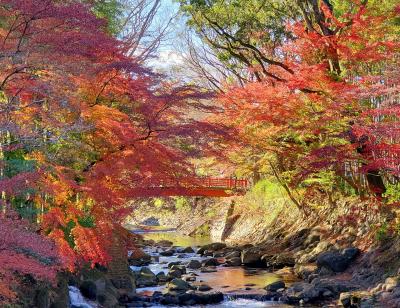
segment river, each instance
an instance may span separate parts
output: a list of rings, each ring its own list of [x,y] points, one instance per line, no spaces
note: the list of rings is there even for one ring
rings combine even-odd
[[[263,269],[255,268],[247,268],[242,266],[234,267],[228,267],[218,266],[216,272],[204,273],[194,270],[193,271],[197,276],[195,281],[209,285],[213,289],[209,292],[215,292],[219,291],[223,293],[225,299],[222,303],[215,305],[207,305],[206,307],[279,307],[292,307],[278,302],[256,300],[266,293],[264,287],[269,283],[283,279],[288,285],[292,282],[293,277],[287,276],[281,276]],[[167,240],[173,242],[175,247],[180,248],[191,246],[195,251],[200,246],[211,243],[210,238],[204,237],[197,237],[183,236],[172,230],[159,230],[147,231],[135,230],[135,233],[139,233],[143,235],[145,239],[157,242],[161,240]],[[180,261],[183,264],[193,260],[197,260],[201,261],[205,258],[194,253],[176,254],[172,256],[160,256],[161,249],[156,247],[147,247],[144,251],[152,256],[154,261],[148,266],[152,272],[156,274],[161,272],[168,273],[168,263]],[[156,291],[161,291],[166,287],[162,286],[141,288],[136,289],[139,295],[151,295]],[[135,267],[131,266],[132,271],[138,271],[141,267]],[[168,307],[154,304],[155,305],[150,307]]]

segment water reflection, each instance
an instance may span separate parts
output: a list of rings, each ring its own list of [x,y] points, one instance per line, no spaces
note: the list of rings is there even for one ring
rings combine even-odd
[[[225,301],[217,305],[197,306],[195,307],[205,307],[209,308],[226,307],[232,308],[237,307],[266,307],[285,308],[290,306],[275,302],[264,302],[251,299],[237,298],[234,296],[241,295],[262,295],[266,293],[264,287],[268,284],[283,278],[288,285],[291,282],[293,277],[280,276],[262,269],[239,267],[228,267],[218,266],[216,272],[204,273],[198,270],[189,270],[198,275],[196,281],[192,283],[193,285],[206,284],[212,287],[211,292],[219,291],[225,294]],[[173,242],[175,246],[184,247],[190,246],[195,248],[212,242],[209,237],[193,237],[181,235],[174,231],[147,230],[141,233],[145,239],[157,242],[161,240],[167,240]],[[151,255],[159,257],[159,261],[151,264],[148,267],[156,274],[162,271],[166,274],[168,273],[168,263],[172,262],[181,261],[183,265],[191,260],[201,260],[206,259],[196,254],[185,254],[184,258],[180,258],[179,254],[169,257],[159,256],[159,250],[154,247],[149,247],[145,251]],[[165,286],[155,286],[157,287],[140,288],[136,291],[142,295],[150,296],[156,291],[162,291]],[[140,267],[130,267],[135,271],[140,270]],[[151,307],[167,307],[157,305]]]
[[[203,280],[207,284],[213,287],[214,291],[220,291],[224,293],[236,293],[257,294],[261,294],[265,293],[264,287],[268,284],[276,281],[282,279],[282,277],[266,271],[257,269],[248,269],[240,267],[218,267],[216,273],[199,273],[198,281]]]
[[[163,240],[167,240],[173,242],[175,246],[185,247],[190,246],[200,246],[208,244],[212,242],[210,237],[206,236],[195,236],[195,237],[178,234],[175,230],[168,230],[162,231],[164,230],[151,229],[153,230],[148,230],[142,231],[136,230],[133,232],[138,233],[143,235],[145,239],[149,240],[153,240],[156,242]]]

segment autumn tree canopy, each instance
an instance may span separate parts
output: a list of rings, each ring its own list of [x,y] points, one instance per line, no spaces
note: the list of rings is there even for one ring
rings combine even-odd
[[[294,202],[304,210],[314,197],[323,195],[334,201],[336,192],[352,191],[362,196],[383,197],[387,189],[397,184],[398,172],[397,118],[398,85],[395,75],[399,49],[399,8],[395,1],[278,1],[229,1],[182,1],[182,11],[188,16],[188,23],[215,52],[220,61],[213,64],[198,58],[198,66],[205,65],[202,73],[208,79],[223,64],[237,77],[237,81],[228,80],[218,100],[224,111],[215,117],[215,121],[229,126],[239,134],[226,148],[222,162],[228,157],[240,173],[251,175],[256,180],[263,176],[272,175],[283,185]]]
[[[155,55],[171,24],[173,16],[157,28],[151,27],[155,14],[160,7],[160,0],[136,1],[68,0],[0,0],[0,180],[1,208],[0,227],[5,235],[0,241],[0,302],[14,301],[16,296],[11,285],[18,282],[16,273],[29,274],[36,279],[53,280],[58,270],[74,270],[82,264],[105,264],[110,260],[108,239],[115,228],[133,209],[127,201],[143,194],[140,189],[165,181],[175,181],[195,174],[193,159],[215,158],[216,164],[257,181],[263,177],[274,177],[304,214],[313,214],[313,201],[326,198],[334,205],[335,199],[350,193],[385,203],[399,203],[398,193],[400,170],[399,122],[399,55],[400,7],[396,0],[381,1],[253,0],[178,1],[189,27],[207,48],[189,51],[197,73],[209,81],[210,90],[187,80],[180,82],[154,72],[147,64]]]

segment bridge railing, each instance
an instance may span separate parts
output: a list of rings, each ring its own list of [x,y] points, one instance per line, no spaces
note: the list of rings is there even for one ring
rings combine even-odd
[[[197,188],[215,188],[235,190],[246,190],[250,188],[250,183],[247,179],[225,178],[198,177],[192,177],[188,178],[174,180],[170,179],[164,179],[157,183],[153,183],[152,187],[161,187],[170,188],[174,187]]]

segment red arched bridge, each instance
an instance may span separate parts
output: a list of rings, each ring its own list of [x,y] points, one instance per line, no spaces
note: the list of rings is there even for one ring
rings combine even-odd
[[[247,179],[225,178],[197,177],[179,179],[178,181],[166,180],[161,181],[157,184],[153,184],[149,187],[137,189],[135,193],[136,196],[150,197],[165,196],[193,196],[216,197],[227,197],[235,195],[244,195],[250,187],[250,183]]]

